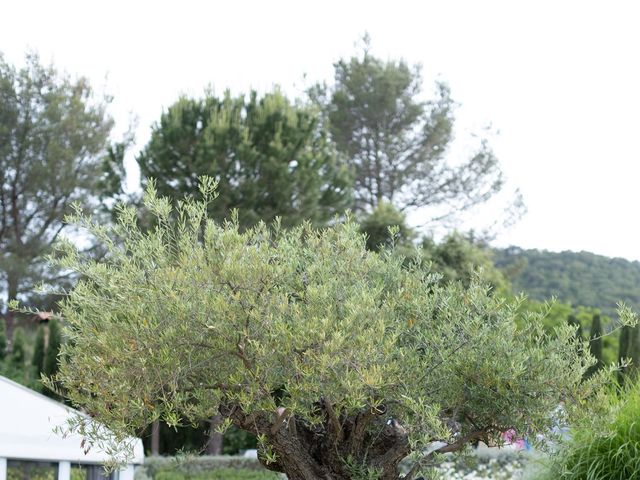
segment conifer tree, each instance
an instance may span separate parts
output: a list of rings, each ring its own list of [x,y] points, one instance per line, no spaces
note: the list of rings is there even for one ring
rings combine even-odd
[[[629,358],[629,346],[632,328],[627,326],[623,326],[620,331],[619,341],[618,360],[621,364],[624,360]],[[624,379],[626,372],[626,368],[619,370],[617,374],[618,378],[618,382],[622,385],[624,383]]]
[[[447,218],[485,201],[503,187],[503,177],[498,162],[486,141],[481,141],[477,150],[469,159],[454,166],[446,159],[453,137],[455,103],[446,84],[437,83],[435,98],[429,101],[423,100],[421,67],[408,65],[404,60],[381,60],[370,53],[369,37],[365,36],[362,54],[335,62],[335,81],[330,87],[318,85],[309,90],[311,99],[321,105],[333,139],[341,152],[345,155],[354,174],[353,210],[369,212],[382,202],[390,203],[401,210],[420,207],[433,207],[432,220]]]
[[[3,361],[6,355],[7,345],[7,339],[6,335],[5,322],[3,318],[0,318],[0,362]]]
[[[328,133],[319,120],[319,114],[314,108],[291,103],[279,90],[260,96],[253,91],[247,96],[234,97],[227,91],[221,98],[209,93],[200,99],[182,97],[162,114],[159,122],[153,127],[150,141],[137,158],[144,187],[152,178],[159,194],[178,200],[198,193],[198,176],[207,175],[218,180],[218,199],[210,208],[209,215],[220,221],[230,217],[232,210],[238,209],[240,225],[245,228],[261,221],[269,223],[279,216],[284,226],[295,226],[306,220],[315,225],[324,225],[349,207],[351,178],[329,139]]]
[[[53,319],[49,321],[49,339],[44,360],[43,369],[45,376],[52,376],[58,371],[58,355],[60,351],[61,343],[61,336],[60,327],[57,321]]]
[[[602,340],[603,333],[600,316],[599,314],[593,314],[590,332],[589,348],[592,356],[596,359],[596,363],[589,368],[586,375],[587,377],[592,375],[604,366],[603,357],[603,338]]]
[[[363,217],[360,222],[361,230],[366,236],[366,245],[369,250],[378,251],[382,248],[403,245],[410,245],[414,234],[411,229],[407,226],[405,215],[390,204],[382,202],[374,209],[372,213]],[[394,239],[391,232],[395,228],[396,234]]]
[[[36,378],[40,378],[40,375],[44,372],[45,354],[46,350],[45,341],[45,328],[42,324],[38,328],[38,330],[35,341],[33,354],[32,359],[32,366],[34,367]]]
[[[17,372],[21,372],[25,368],[26,352],[26,339],[25,334],[22,328],[18,327],[14,333],[13,346],[11,355],[10,360],[11,365]]]

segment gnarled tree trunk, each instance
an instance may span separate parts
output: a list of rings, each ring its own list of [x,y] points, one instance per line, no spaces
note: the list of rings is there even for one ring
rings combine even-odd
[[[403,428],[393,420],[372,412],[368,409],[350,417],[338,417],[329,402],[323,401],[321,405],[326,419],[321,425],[313,426],[302,420],[290,415],[282,409],[277,412],[265,412],[246,414],[239,408],[232,406],[221,407],[221,414],[232,419],[235,425],[256,435],[264,435],[270,447],[276,455],[276,461],[268,464],[261,455],[261,461],[269,470],[286,473],[290,480],[350,480],[357,471],[375,469],[380,480],[396,480],[400,478],[398,467],[400,462],[410,451],[407,435]]]

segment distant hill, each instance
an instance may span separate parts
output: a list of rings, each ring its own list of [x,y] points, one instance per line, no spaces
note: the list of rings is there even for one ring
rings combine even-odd
[[[615,315],[616,304],[621,300],[640,314],[640,262],[602,256],[587,252],[575,252],[567,251],[559,253],[536,250],[525,250],[515,247],[504,249],[494,249],[494,262],[511,280],[515,292],[525,292],[528,297],[542,301],[555,296],[561,301],[579,305],[598,308],[607,315]]]

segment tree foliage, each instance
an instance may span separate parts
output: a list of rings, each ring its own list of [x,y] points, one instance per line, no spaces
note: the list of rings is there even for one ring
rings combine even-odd
[[[99,174],[100,158],[113,123],[105,112],[106,100],[96,98],[87,80],[83,78],[73,80],[59,73],[51,66],[43,66],[34,54],[26,56],[24,67],[19,70],[10,65],[0,55],[0,289],[10,301],[33,291],[33,286],[51,275],[45,260],[52,244],[65,227],[63,219],[73,201],[89,205]],[[6,312],[8,338],[12,338],[13,314]]]
[[[366,236],[366,245],[369,250],[375,251],[379,251],[384,248],[396,247],[400,246],[409,247],[416,234],[408,227],[405,215],[392,205],[381,201],[371,213],[362,217],[360,221],[360,229]]]
[[[510,293],[511,289],[510,283],[503,273],[494,266],[492,252],[487,248],[475,243],[472,238],[468,238],[457,232],[455,232],[445,237],[439,244],[427,238],[422,242],[423,256],[432,263],[432,269],[442,275],[443,282],[460,282],[466,286],[470,285],[475,278],[479,277],[484,282],[491,286],[493,290],[502,294]]]
[[[572,313],[567,317],[567,322],[571,327],[575,328],[575,334],[576,338],[579,342],[583,340],[583,330],[581,322],[579,321],[573,313]]]
[[[407,267],[397,255],[367,251],[358,226],[350,222],[317,232],[307,224],[290,230],[260,224],[243,232],[236,221],[222,225],[205,219],[213,183],[205,178],[202,187],[203,202],[185,201],[173,209],[168,199],[159,199],[150,187],[144,204],[155,217],[157,228],[145,231],[136,226],[136,210],[122,206],[116,226],[101,226],[82,216],[74,219],[98,237],[109,253],[99,261],[82,256],[69,242],[61,246],[60,266],[75,271],[82,279],[61,304],[61,314],[68,324],[58,376],[72,402],[125,438],[160,417],[172,425],[205,420],[219,412],[226,422],[257,435],[261,459],[269,469],[286,472],[291,479],[344,478],[399,478],[397,463],[411,452],[421,452],[429,443],[439,439],[438,452],[456,451],[472,440],[498,441],[501,431],[511,428],[533,436],[551,426],[551,413],[563,398],[585,398],[598,382],[581,382],[591,358],[575,345],[574,331],[566,325],[547,335],[540,316],[532,315],[524,327],[516,326],[517,305],[487,294],[486,288],[473,282],[464,288],[458,283],[442,285],[420,267]],[[99,433],[81,416],[74,427],[98,442]]]
[[[197,193],[199,175],[208,175],[218,180],[219,201],[211,206],[210,216],[220,221],[229,218],[233,209],[239,209],[239,221],[244,227],[254,225],[260,221],[270,222],[280,215],[284,226],[296,225],[306,220],[321,226],[348,207],[350,188],[350,179],[318,118],[318,114],[313,108],[291,104],[280,91],[276,90],[261,97],[254,91],[247,98],[243,96],[233,97],[228,91],[220,98],[208,93],[204,99],[181,98],[165,112],[153,128],[151,140],[137,158],[144,184],[153,178],[160,194],[176,199]]]
[[[324,87],[311,88],[311,98],[323,104],[333,139],[338,147],[347,157],[355,176],[353,202],[354,211],[370,211],[382,202],[389,202],[402,210],[413,207],[437,207],[439,218],[460,212],[486,200],[502,188],[503,180],[498,163],[487,143],[483,141],[475,154],[467,161],[455,167],[446,160],[453,139],[454,105],[447,84],[438,83],[436,97],[428,102],[421,99],[422,79],[419,66],[410,67],[405,61],[383,61],[370,54],[367,37],[362,55],[338,61],[335,65],[335,82],[328,90]]]

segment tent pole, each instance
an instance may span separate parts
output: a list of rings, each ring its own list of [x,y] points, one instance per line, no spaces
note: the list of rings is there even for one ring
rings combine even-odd
[[[68,461],[60,461],[58,465],[58,475],[57,480],[70,480],[71,468],[70,462]]]

